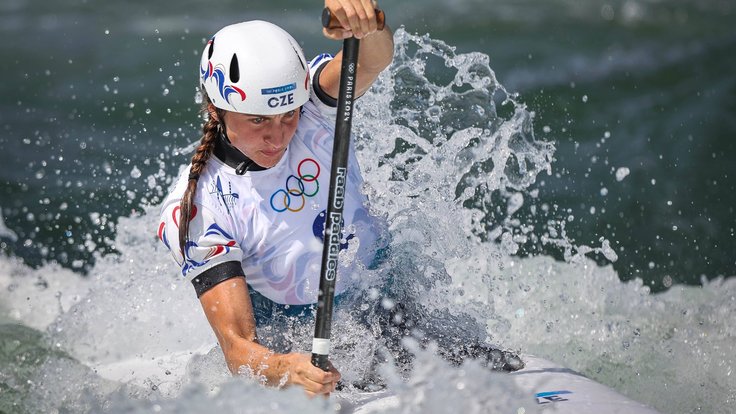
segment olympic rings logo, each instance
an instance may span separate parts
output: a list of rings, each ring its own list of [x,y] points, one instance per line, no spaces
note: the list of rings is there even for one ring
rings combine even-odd
[[[273,210],[280,213],[285,211],[298,212],[302,210],[306,204],[306,198],[315,196],[319,191],[319,183],[317,180],[321,170],[319,164],[314,160],[310,158],[305,158],[299,164],[297,170],[298,177],[292,174],[287,177],[284,188],[276,190],[270,197],[270,204]]]

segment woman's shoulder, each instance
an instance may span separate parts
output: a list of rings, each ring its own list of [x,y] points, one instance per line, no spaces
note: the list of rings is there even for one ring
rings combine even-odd
[[[212,202],[212,194],[224,193],[233,187],[233,183],[228,177],[233,174],[228,172],[228,167],[212,156],[208,161],[197,179],[196,190],[193,199],[194,203],[210,208],[215,207],[216,203]],[[182,169],[172,185],[168,195],[163,204],[164,209],[168,205],[174,203],[178,204],[183,197],[189,185],[189,180],[191,164]]]

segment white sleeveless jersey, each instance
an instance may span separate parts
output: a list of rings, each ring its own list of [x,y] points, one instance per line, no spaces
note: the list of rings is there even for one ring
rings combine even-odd
[[[237,175],[234,169],[212,155],[199,179],[190,226],[189,239],[183,255],[179,247],[178,238],[179,205],[188,181],[189,167],[181,173],[171,193],[163,203],[158,235],[181,267],[181,275],[190,281],[213,267],[226,262],[239,262],[250,287],[274,302],[285,304],[309,304],[317,302],[333,142],[335,109],[323,103],[314,94],[304,106],[296,132],[283,157],[274,167],[259,171],[248,171],[243,175]],[[365,208],[366,198],[361,192],[362,180],[354,151],[351,145],[345,199],[342,250],[357,245],[356,259],[367,266],[374,258],[377,238],[380,230]],[[350,269],[356,262],[341,258],[335,294],[345,291],[354,281]],[[311,74],[330,58],[322,55],[310,62]]]

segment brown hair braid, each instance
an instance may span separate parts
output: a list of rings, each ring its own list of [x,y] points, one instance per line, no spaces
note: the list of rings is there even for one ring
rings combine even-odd
[[[206,120],[202,128],[202,138],[192,158],[187,187],[180,201],[179,232],[179,244],[183,257],[185,254],[185,248],[188,238],[190,221],[192,217],[193,202],[196,191],[199,178],[207,162],[214,150],[216,141],[219,134],[220,127],[224,128],[224,111],[214,107],[211,103],[210,99],[205,96],[201,111]],[[212,107],[214,114],[210,111]]]

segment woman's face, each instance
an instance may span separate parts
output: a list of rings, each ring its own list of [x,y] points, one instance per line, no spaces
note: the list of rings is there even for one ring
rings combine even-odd
[[[265,168],[270,168],[277,164],[284,154],[296,131],[300,115],[298,110],[293,110],[282,114],[266,116],[262,115],[252,115],[233,112],[225,112],[224,118],[227,135],[232,144],[258,165]]]

